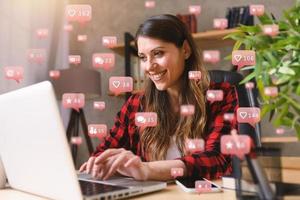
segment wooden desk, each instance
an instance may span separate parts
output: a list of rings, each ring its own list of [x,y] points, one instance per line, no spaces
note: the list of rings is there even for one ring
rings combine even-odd
[[[161,200],[169,199],[174,200],[191,200],[195,199],[199,200],[199,196],[201,199],[210,200],[216,200],[220,199],[227,200],[235,200],[235,192],[226,190],[226,191],[220,193],[200,194],[190,194],[183,191],[175,184],[168,184],[167,188],[161,191],[151,193],[130,198],[132,199],[139,200],[139,199],[148,200],[160,199]],[[3,200],[45,200],[45,198],[43,198],[36,196],[23,192],[18,191],[7,188],[7,189],[0,190],[0,199]]]
[[[155,199],[164,200],[170,199],[173,200],[200,200],[198,199],[207,200],[234,200],[236,199],[235,194],[235,192],[230,190],[226,190],[221,193],[217,193],[195,194],[190,194],[183,191],[175,184],[169,184],[167,188],[161,191],[151,193],[130,198],[136,200],[157,200]],[[46,198],[44,198],[33,195],[27,193],[14,190],[8,188],[6,189],[0,190],[0,199],[3,200],[46,200]],[[290,196],[283,198],[286,200],[299,200],[299,196]]]

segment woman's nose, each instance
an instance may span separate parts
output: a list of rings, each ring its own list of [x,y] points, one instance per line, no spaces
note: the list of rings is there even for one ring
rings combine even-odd
[[[148,61],[146,63],[145,70],[148,71],[152,71],[156,68],[157,64],[158,63],[153,62],[153,60],[152,59],[148,59]]]

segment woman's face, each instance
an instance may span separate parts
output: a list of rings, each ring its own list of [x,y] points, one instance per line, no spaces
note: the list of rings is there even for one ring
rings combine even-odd
[[[184,70],[186,56],[186,52],[184,48],[178,48],[172,43],[165,42],[158,39],[140,36],[137,41],[138,49],[138,55],[140,59],[141,65],[145,72],[154,83],[158,90],[165,90],[173,88],[177,88],[180,84],[180,79],[182,74]]]

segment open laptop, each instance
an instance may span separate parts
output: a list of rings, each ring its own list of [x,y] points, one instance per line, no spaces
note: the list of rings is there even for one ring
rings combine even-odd
[[[9,183],[12,188],[48,198],[65,200],[94,199],[115,199],[126,198],[132,196],[163,189],[167,186],[165,182],[148,181],[144,182],[136,181],[130,178],[113,178],[107,181],[99,181],[92,179],[89,175],[81,174],[79,179],[74,167],[69,147],[52,85],[48,80],[31,86],[7,93],[0,96],[0,154]]]

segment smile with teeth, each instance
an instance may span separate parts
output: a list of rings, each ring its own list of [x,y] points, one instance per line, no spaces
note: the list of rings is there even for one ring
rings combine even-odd
[[[152,80],[157,81],[161,80],[164,74],[165,75],[167,71],[166,69],[165,71],[163,71],[159,73],[153,74],[149,74]]]

